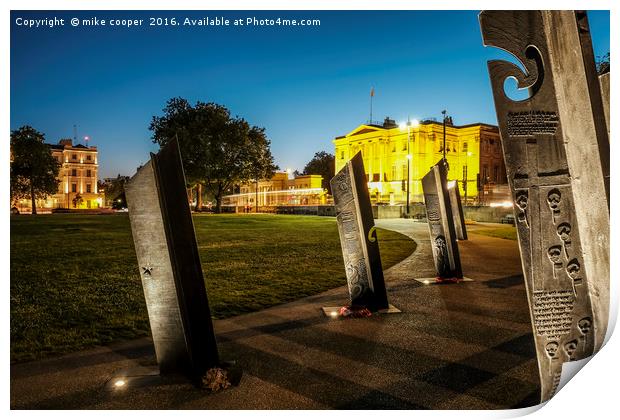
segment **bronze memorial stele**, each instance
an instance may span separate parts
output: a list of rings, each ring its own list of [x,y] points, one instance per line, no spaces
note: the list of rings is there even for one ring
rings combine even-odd
[[[447,183],[447,161],[443,159],[433,166],[430,170],[422,179],[422,184],[433,257],[438,281],[457,281],[463,279],[463,275],[457,241],[454,217],[452,211],[452,203],[450,199]]]
[[[219,364],[218,353],[188,198],[178,141],[172,140],[139,169],[125,187],[132,232],[148,313],[157,360],[161,374],[174,373],[184,374],[194,381],[199,381],[207,370]]]
[[[330,181],[334,198],[334,203],[346,274],[352,306],[366,307],[373,311],[389,309],[388,302],[371,205],[361,152],[358,152]]]
[[[609,312],[609,142],[600,88],[596,70],[586,12],[564,11],[484,11],[479,15],[484,45],[503,49],[512,54],[523,66],[525,72],[515,64],[501,60],[488,61],[488,66],[502,142],[508,178],[512,194],[523,270],[533,328],[541,386],[541,403],[554,395],[561,381],[563,364],[589,357],[602,346],[606,332]],[[514,101],[507,96],[503,86],[507,78],[514,78],[522,89],[529,89],[529,98]]]

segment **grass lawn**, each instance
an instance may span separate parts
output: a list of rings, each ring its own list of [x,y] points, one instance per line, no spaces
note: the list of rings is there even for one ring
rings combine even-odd
[[[515,226],[509,226],[505,227],[501,227],[485,229],[478,229],[470,231],[475,234],[479,234],[498,238],[512,240],[517,240],[517,234]]]
[[[149,334],[148,319],[127,215],[85,215],[57,214],[33,216],[11,216],[11,247],[11,362],[38,359],[49,355],[69,352],[95,345]],[[335,218],[307,216],[263,215],[196,215],[194,221],[213,318],[223,318],[264,308],[346,284],[345,276]],[[414,252],[415,243],[403,235],[390,231],[377,229],[384,270]]]

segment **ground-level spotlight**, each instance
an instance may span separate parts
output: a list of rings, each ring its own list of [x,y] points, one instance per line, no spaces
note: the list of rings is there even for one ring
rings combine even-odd
[[[123,379],[119,379],[114,382],[114,387],[117,388],[121,388],[125,386],[126,385],[126,381]]]

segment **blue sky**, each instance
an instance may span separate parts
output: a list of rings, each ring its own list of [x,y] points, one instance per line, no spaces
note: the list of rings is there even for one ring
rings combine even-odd
[[[88,135],[100,151],[100,178],[120,174],[132,175],[138,165],[148,160],[148,152],[158,149],[151,141],[148,126],[153,115],[159,115],[167,99],[177,96],[222,104],[251,123],[266,128],[276,162],[282,168],[301,169],[317,150],[333,151],[332,138],[350,131],[369,119],[369,94],[371,87],[375,88],[373,120],[381,120],[386,116],[396,119],[439,117],[442,109],[447,109],[456,124],[496,121],[486,64],[489,59],[510,57],[505,52],[482,46],[476,11],[459,11],[197,12],[17,12],[11,12],[11,129],[28,124],[45,133],[49,142],[73,135],[73,124],[78,125],[78,138]],[[173,17],[177,19],[223,16],[231,20],[250,16],[295,19],[307,18],[320,19],[322,25],[311,27],[137,27],[129,28],[60,26],[53,28],[26,28],[15,25],[15,18],[39,19],[54,16],[68,20],[74,17],[126,18]],[[609,11],[596,11],[589,14],[595,54],[602,55],[609,51]]]

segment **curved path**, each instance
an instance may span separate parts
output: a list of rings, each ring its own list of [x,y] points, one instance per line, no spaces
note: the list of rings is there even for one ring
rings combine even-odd
[[[516,242],[472,234],[469,241],[459,242],[465,275],[476,281],[449,285],[422,285],[413,278],[433,276],[427,224],[399,219],[377,221],[378,226],[406,234],[418,242],[416,252],[385,272],[390,301],[404,312],[399,314],[379,315],[364,319],[328,319],[321,314],[321,307],[346,304],[348,291],[345,286],[321,294],[253,313],[214,322],[223,360],[235,360],[245,370],[240,385],[212,396],[183,383],[170,382],[110,392],[103,385],[119,370],[153,365],[154,357],[151,340],[140,339],[41,361],[11,366],[11,408],[77,408],[210,409],[214,408],[309,409],[321,408],[484,409],[517,407],[534,404],[538,394],[538,378],[527,305]]]

